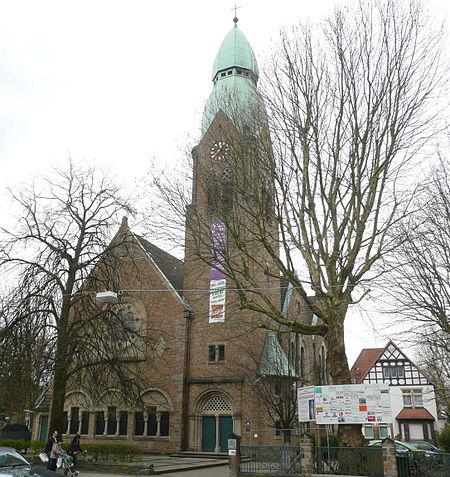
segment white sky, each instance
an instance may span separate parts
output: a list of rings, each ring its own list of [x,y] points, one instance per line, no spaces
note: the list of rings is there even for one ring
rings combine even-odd
[[[159,164],[172,164],[182,160],[186,144],[193,145],[199,136],[201,116],[204,104],[212,88],[211,71],[215,55],[225,35],[232,27],[234,2],[222,0],[153,0],[27,0],[0,0],[0,188],[29,180],[34,173],[45,171],[50,164],[63,163],[70,155],[75,161],[84,160],[106,166],[124,182],[131,182],[149,169],[152,160]],[[239,25],[254,49],[260,66],[280,28],[305,18],[323,19],[337,2],[333,0],[300,1],[296,0],[239,0]],[[385,345],[386,340],[378,338],[371,328],[368,317],[351,318],[347,327],[347,346],[351,365],[361,348]],[[434,0],[429,2],[430,13],[441,19],[446,13],[445,1]],[[7,206],[1,194],[0,215],[7,220]]]

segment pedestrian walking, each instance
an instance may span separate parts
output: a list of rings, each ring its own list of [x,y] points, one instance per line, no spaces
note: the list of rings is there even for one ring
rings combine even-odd
[[[49,459],[47,465],[48,470],[56,471],[57,463],[57,459],[62,451],[61,445],[62,439],[61,439],[57,430],[54,431],[47,441],[44,451],[46,455],[47,455]]]
[[[67,454],[71,456],[72,458],[73,464],[76,470],[78,470],[77,465],[77,457],[78,453],[82,452],[82,450],[80,444],[81,435],[76,433],[70,444]]]

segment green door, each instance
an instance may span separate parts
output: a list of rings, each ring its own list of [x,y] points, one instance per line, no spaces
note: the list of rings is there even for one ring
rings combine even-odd
[[[228,435],[233,432],[233,425],[231,416],[219,416],[219,422],[220,430],[219,428],[220,442],[220,452],[228,452]]]
[[[202,427],[202,452],[214,452],[216,445],[216,421],[215,416],[203,416]]]
[[[48,437],[48,416],[46,415],[41,415],[39,419],[39,435],[38,439],[41,441],[46,441]]]

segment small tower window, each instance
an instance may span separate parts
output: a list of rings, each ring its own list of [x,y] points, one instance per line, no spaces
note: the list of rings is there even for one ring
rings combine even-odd
[[[229,70],[228,73],[228,75],[232,75],[232,70]]]
[[[237,73],[238,75],[242,75],[243,71],[241,69],[237,69]]]
[[[224,73],[223,71],[221,74],[221,77],[225,77],[226,75],[225,71]]]

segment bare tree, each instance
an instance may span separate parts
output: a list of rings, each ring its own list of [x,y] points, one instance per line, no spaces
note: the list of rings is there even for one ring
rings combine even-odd
[[[422,344],[419,354],[420,365],[427,374],[430,380],[435,386],[436,403],[438,411],[445,415],[448,423],[450,423],[450,350],[426,342]]]
[[[121,274],[127,257],[128,235],[120,232],[111,240],[113,227],[117,224],[118,214],[131,212],[129,200],[122,197],[122,192],[105,174],[90,167],[79,167],[69,162],[67,169],[54,169],[52,173],[17,191],[10,191],[14,206],[18,206],[18,222],[14,229],[2,229],[0,268],[5,277],[16,277],[17,286],[10,295],[11,300],[2,335],[4,345],[14,349],[16,330],[36,324],[45,335],[50,352],[53,389],[49,430],[62,429],[64,403],[66,391],[75,381],[79,386],[85,384],[93,389],[115,386],[124,390],[124,396],[132,397],[141,374],[136,363],[142,362],[143,340],[147,338],[146,330],[138,330],[123,310],[95,302],[95,291],[107,289],[120,289]]]
[[[398,226],[396,233],[403,238],[402,245],[390,259],[391,272],[386,279],[386,294],[391,297],[389,311],[401,317],[407,339],[421,348],[420,358],[436,387],[436,393],[448,416],[450,377],[450,207],[450,179],[448,159],[442,158],[432,171],[429,178],[424,178],[420,193],[416,196],[415,206],[416,212]]]
[[[0,421],[8,416],[15,422],[23,417],[23,409],[32,409],[37,399],[51,378],[50,366],[51,352],[50,346],[51,339],[48,335],[46,327],[42,327],[42,317],[37,311],[30,319],[22,320],[16,317],[9,301],[3,300],[0,315]],[[21,297],[14,296],[15,302],[19,301]],[[10,325],[14,321],[14,326]]]
[[[236,118],[220,120],[220,136],[227,148],[221,155],[221,161],[207,161],[200,150],[193,150],[194,185],[192,207],[185,195],[183,181],[155,181],[166,204],[164,215],[167,222],[167,207],[176,215],[187,206],[186,237],[187,260],[194,257],[213,267],[220,263],[233,288],[237,289],[242,308],[255,312],[252,317],[265,327],[325,337],[328,351],[328,373],[335,384],[351,382],[344,340],[344,323],[349,307],[363,299],[375,275],[375,265],[398,246],[400,240],[388,234],[401,218],[407,216],[410,197],[403,174],[414,155],[435,130],[436,110],[429,107],[444,78],[439,59],[442,48],[442,31],[431,26],[419,2],[412,1],[404,7],[391,0],[381,2],[361,0],[354,9],[339,9],[318,29],[302,26],[281,34],[280,45],[265,73],[263,91],[268,114],[256,109],[242,112],[242,101],[235,108]],[[282,314],[277,291],[280,275],[289,282],[319,319],[312,324],[292,316],[287,318]],[[342,425],[339,430],[342,444],[358,445],[362,443],[360,427]],[[219,243],[211,232],[211,217],[218,217],[227,232],[227,243]]]

